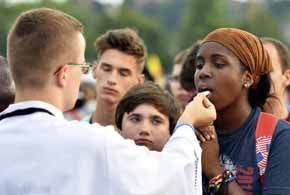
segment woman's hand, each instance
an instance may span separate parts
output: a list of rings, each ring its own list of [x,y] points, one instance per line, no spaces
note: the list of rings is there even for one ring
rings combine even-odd
[[[198,127],[197,126],[195,133],[196,131],[196,135],[199,141],[202,143],[206,141],[209,141],[216,138],[216,136],[215,129],[213,125],[208,125],[210,126]]]
[[[215,129],[213,125],[209,125],[211,126],[202,127],[196,130],[196,132],[197,136],[201,143],[202,151],[202,163],[203,173],[210,179],[220,174],[224,171],[219,161],[219,147],[218,140]]]

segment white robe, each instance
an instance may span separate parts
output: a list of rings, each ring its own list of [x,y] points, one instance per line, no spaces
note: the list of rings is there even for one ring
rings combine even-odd
[[[104,127],[97,124],[92,125],[75,121],[66,121],[60,110],[49,104],[38,101],[29,101],[10,105],[2,114],[19,109],[31,107],[43,108],[51,112],[54,116],[41,112],[37,112],[32,114],[7,118],[0,121],[0,195],[7,195],[107,195],[201,195],[201,149],[193,130],[186,125],[178,128],[165,146],[162,152],[149,151],[145,146],[136,146],[133,141],[124,139],[116,132],[112,126]]]

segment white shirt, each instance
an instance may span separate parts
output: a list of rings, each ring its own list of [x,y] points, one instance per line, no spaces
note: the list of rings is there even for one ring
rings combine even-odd
[[[201,195],[201,171],[200,167],[201,159],[201,150],[193,130],[187,126],[179,127],[165,146],[162,152],[149,151],[145,146],[136,146],[133,141],[124,139],[110,126],[104,127],[97,124],[92,125],[75,121],[65,121],[62,112],[52,105],[38,101],[29,101],[10,105],[1,115],[19,109],[32,107],[43,108],[51,112],[54,116],[41,112],[4,119],[0,121],[0,195],[102,195]],[[198,164],[199,168],[197,174],[195,169]]]

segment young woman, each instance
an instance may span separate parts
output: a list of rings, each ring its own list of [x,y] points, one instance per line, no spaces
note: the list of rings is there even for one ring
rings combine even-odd
[[[269,96],[270,87],[271,83],[269,74],[272,70],[272,66],[268,55],[259,39],[251,33],[237,29],[229,28],[221,28],[213,31],[206,36],[199,47],[196,57],[195,85],[199,92],[207,90],[210,91],[209,99],[215,105],[217,112],[217,118],[212,128],[216,128],[217,138],[210,141],[203,142],[202,147],[203,151],[202,158],[203,171],[205,178],[205,194],[290,194],[290,125],[283,120],[279,120],[275,127],[273,135],[267,138],[264,148],[262,158],[264,158],[263,163],[267,162],[266,169],[260,171],[257,164],[261,160],[256,152],[256,129],[258,118],[261,112],[261,108]],[[266,154],[268,151],[268,161]]]

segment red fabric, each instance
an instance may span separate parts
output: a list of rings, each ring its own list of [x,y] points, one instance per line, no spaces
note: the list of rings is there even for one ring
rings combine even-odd
[[[276,117],[271,114],[265,113],[266,112],[261,112],[257,123],[256,132],[256,137],[269,136],[273,137],[272,136],[274,131],[278,120]]]
[[[259,169],[260,179],[261,184],[263,185],[264,183],[264,176],[267,165],[270,148],[272,139],[278,120],[278,118],[268,113],[261,112],[258,119],[256,130],[256,149],[257,161],[257,165]]]

